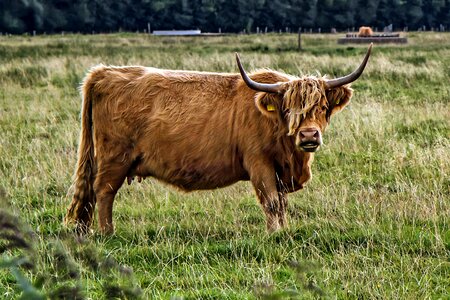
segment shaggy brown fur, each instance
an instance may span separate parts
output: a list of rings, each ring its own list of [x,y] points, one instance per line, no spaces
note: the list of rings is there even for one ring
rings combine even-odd
[[[372,31],[371,27],[370,27],[363,26],[359,28],[358,36],[361,37],[371,37],[373,35],[373,31]]]
[[[248,88],[239,74],[229,74],[163,70],[141,67],[117,67],[97,66],[90,71],[83,82],[83,103],[78,163],[75,178],[75,192],[66,216],[66,222],[75,222],[81,231],[86,231],[92,223],[94,207],[98,205],[98,219],[100,230],[105,233],[113,232],[112,211],[114,197],[126,178],[151,176],[186,191],[217,188],[229,185],[241,180],[251,180],[265,213],[269,232],[286,225],[285,213],[287,202],[286,194],[301,189],[311,176],[310,167],[314,154],[299,150],[295,145],[299,129],[309,125],[324,130],[331,115],[344,107],[352,97],[352,90],[346,86],[325,91],[322,78],[309,77],[299,78],[269,70],[259,71],[250,76],[253,80],[264,83],[284,82],[284,93],[274,94],[254,91]]]

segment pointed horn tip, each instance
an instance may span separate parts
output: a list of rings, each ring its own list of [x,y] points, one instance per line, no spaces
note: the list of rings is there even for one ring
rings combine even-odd
[[[368,58],[371,54],[372,49],[373,45],[373,43],[372,41],[369,45],[369,46],[366,53],[366,57]]]
[[[280,84],[276,83],[275,84],[267,83],[259,83],[254,81],[248,76],[243,67],[240,61],[239,53],[235,52],[237,64],[242,78],[248,87],[254,90],[259,91],[273,93],[278,93],[280,89]]]
[[[373,45],[373,43],[370,43],[369,47],[363,60],[359,67],[350,74],[346,76],[340,78],[329,80],[327,80],[326,84],[327,88],[331,88],[348,84],[358,79],[363,72],[366,66],[370,56]]]
[[[371,43],[370,44],[367,50],[365,57],[363,61],[363,65],[364,65],[363,67],[364,69],[371,55],[372,48],[373,46],[373,42]]]
[[[240,71],[243,71],[240,69],[243,69],[242,62],[241,64],[240,56],[238,52],[235,52],[235,57],[237,65]]]

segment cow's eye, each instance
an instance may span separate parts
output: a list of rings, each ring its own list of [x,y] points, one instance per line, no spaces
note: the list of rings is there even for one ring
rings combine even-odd
[[[322,111],[326,111],[327,110],[327,106],[322,106],[321,110],[322,108]]]

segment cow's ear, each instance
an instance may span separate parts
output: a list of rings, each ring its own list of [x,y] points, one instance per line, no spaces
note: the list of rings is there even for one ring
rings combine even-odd
[[[343,87],[339,87],[331,89],[326,91],[326,95],[329,103],[330,115],[331,116],[342,110],[345,106],[349,104],[351,98],[353,93],[353,90],[348,86],[341,86]]]
[[[277,93],[269,93],[261,92],[256,94],[255,103],[257,107],[261,112],[264,115],[270,118],[278,118],[280,115],[282,104],[281,106],[282,100],[282,95],[281,95]]]

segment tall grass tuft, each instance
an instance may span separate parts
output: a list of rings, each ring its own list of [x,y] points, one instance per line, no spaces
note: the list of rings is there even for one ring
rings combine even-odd
[[[141,289],[135,282],[132,268],[118,264],[112,256],[102,257],[95,248],[79,236],[63,234],[57,239],[53,239],[47,243],[45,252],[38,252],[32,244],[37,241],[35,234],[24,226],[20,219],[1,208],[0,213],[0,254],[2,254],[0,261],[0,268],[9,269],[18,285],[17,289],[20,299],[38,300],[43,299],[86,299],[85,288],[81,278],[81,270],[82,266],[99,273],[105,279],[102,288],[102,293],[106,299],[139,299],[142,293]],[[34,283],[28,278],[34,278]]]
[[[24,67],[12,67],[0,73],[0,78],[2,78],[2,82],[6,84],[19,84],[23,88],[37,86],[44,86],[47,84],[46,80],[48,76],[48,72],[46,68],[42,66],[26,66]]]

